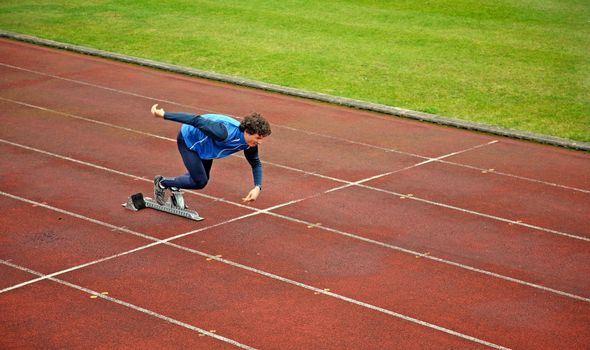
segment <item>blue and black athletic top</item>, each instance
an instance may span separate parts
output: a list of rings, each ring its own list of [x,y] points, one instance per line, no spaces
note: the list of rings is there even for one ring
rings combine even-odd
[[[231,117],[219,114],[209,114],[197,115],[188,113],[170,112],[164,113],[164,119],[176,121],[183,124],[180,130],[186,144],[190,149],[198,154],[201,159],[215,159],[222,158],[242,150],[252,169],[255,186],[262,187],[262,166],[258,154],[258,146],[252,147],[248,146],[244,138],[244,133],[239,128],[240,122]]]

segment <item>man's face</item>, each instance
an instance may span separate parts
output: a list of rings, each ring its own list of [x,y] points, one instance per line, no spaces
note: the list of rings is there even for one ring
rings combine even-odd
[[[262,143],[263,137],[257,134],[249,134],[246,130],[244,133],[244,137],[246,142],[250,147],[254,147]]]

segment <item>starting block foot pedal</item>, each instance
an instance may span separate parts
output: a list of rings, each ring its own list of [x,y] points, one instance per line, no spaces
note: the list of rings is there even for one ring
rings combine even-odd
[[[196,211],[178,207],[172,204],[171,201],[167,201],[163,206],[159,204],[150,198],[144,197],[142,193],[137,193],[132,195],[128,198],[127,202],[122,204],[122,206],[128,209],[133,211],[137,211],[146,208],[151,208],[160,211],[183,217],[197,221],[203,220],[204,218],[199,216],[199,215]],[[184,206],[184,203],[181,204]]]
[[[146,204],[142,193],[137,193],[132,195],[128,198],[127,202],[123,204],[124,207],[131,210],[136,211],[146,208]]]

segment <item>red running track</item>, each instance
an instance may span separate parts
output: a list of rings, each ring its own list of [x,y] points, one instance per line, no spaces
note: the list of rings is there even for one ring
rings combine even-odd
[[[562,349],[587,349],[590,341],[590,154],[412,121],[188,77],[2,39],[0,43],[0,228],[0,348],[139,348],[376,349],[469,349],[473,348]],[[133,213],[120,207],[130,193],[151,191],[151,180],[155,174],[173,175],[183,170],[174,142],[179,125],[151,117],[147,111],[154,102],[171,111],[216,112],[237,116],[258,110],[273,124],[273,133],[261,147],[265,179],[264,190],[256,204],[244,205],[239,200],[252,186],[248,163],[239,155],[214,162],[211,184],[203,191],[187,193],[185,200],[207,220],[196,222],[149,210]]]

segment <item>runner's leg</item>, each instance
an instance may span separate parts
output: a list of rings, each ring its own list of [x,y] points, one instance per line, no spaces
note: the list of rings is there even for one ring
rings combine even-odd
[[[183,137],[179,131],[177,139],[178,148],[188,173],[183,175],[172,178],[165,178],[161,182],[162,185],[166,187],[174,187],[186,189],[203,189],[207,184],[212,164],[212,160],[202,160],[197,153],[190,150],[186,145]]]

